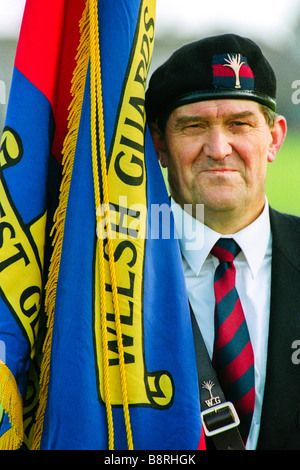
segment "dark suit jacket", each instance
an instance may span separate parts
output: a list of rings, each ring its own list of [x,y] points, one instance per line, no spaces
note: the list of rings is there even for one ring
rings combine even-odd
[[[293,342],[300,339],[300,218],[279,213],[271,209],[270,214],[273,241],[272,264],[270,323],[268,349],[267,371],[260,432],[257,450],[300,450],[300,364],[293,363],[292,356],[295,351],[292,347]]]

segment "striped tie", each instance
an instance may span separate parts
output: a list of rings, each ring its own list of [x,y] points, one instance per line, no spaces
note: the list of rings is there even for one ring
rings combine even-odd
[[[235,285],[236,270],[233,263],[234,259],[240,251],[240,248],[233,239],[224,239],[219,240],[210,252],[221,261],[215,272],[214,286],[216,303],[215,308],[215,336],[213,357],[212,362],[217,372],[218,378],[228,401],[233,403],[239,416],[241,423],[239,427],[242,439],[246,442],[250,428],[254,407],[255,396],[254,379],[254,356],[247,326],[243,310]]]

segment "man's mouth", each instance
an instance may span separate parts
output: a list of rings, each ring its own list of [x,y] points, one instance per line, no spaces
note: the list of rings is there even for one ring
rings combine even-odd
[[[210,168],[212,169],[207,169],[203,170],[203,172],[214,173],[223,173],[232,172],[236,172],[237,170],[233,168]]]

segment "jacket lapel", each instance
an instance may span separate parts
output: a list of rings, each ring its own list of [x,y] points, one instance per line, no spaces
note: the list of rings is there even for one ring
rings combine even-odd
[[[271,224],[273,240],[271,289],[270,324],[268,346],[267,372],[260,433],[258,445],[258,449],[280,449],[285,448],[288,437],[297,412],[300,408],[300,365],[294,364],[292,360],[293,349],[292,344],[295,340],[300,339],[300,224],[295,217],[284,215],[270,209]]]

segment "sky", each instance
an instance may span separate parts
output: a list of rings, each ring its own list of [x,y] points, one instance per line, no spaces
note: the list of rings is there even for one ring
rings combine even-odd
[[[300,12],[300,0],[251,0],[247,3],[252,7],[245,8],[245,2],[240,0],[156,0],[156,32],[160,35],[168,34],[172,32],[183,35],[195,34],[199,31],[205,34],[212,29],[219,28],[250,35],[254,33],[257,38],[261,38],[274,44],[287,39],[296,18],[296,14]],[[0,37],[17,37],[18,35],[25,3],[25,0],[0,0]]]
[[[252,37],[257,40],[261,40],[273,46],[289,40],[291,31],[295,23],[300,14],[300,0],[251,0],[247,2],[239,0],[157,0],[156,27],[157,34],[168,34],[173,31],[179,32],[183,35],[195,35],[200,32],[202,37],[214,30],[221,30],[221,32],[234,32],[245,36]],[[244,6],[248,3],[252,8]]]

